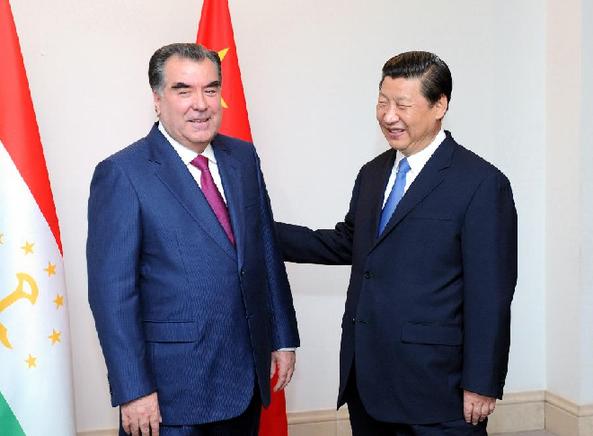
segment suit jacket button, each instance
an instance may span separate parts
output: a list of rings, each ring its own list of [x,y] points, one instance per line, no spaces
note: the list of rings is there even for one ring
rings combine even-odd
[[[240,275],[243,276],[245,275],[245,270],[242,268],[240,271]]]
[[[356,318],[353,317],[352,319],[352,323],[355,324],[356,322]]]
[[[364,273],[364,277],[365,279],[369,279],[373,277],[371,276],[373,276],[371,272],[368,271]]]

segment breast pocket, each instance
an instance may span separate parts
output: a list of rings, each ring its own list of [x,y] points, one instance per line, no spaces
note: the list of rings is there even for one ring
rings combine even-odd
[[[424,285],[438,276],[443,280],[449,280],[448,274],[461,264],[461,229],[459,223],[455,220],[446,216],[413,214],[406,218],[405,230],[402,226],[402,232],[406,232],[406,243],[413,247],[418,255],[416,263],[422,266],[423,274],[416,274],[412,279],[415,284]]]

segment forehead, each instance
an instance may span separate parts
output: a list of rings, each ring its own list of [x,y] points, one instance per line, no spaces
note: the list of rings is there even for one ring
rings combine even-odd
[[[206,58],[198,61],[185,58],[175,55],[165,61],[164,70],[164,80],[166,84],[170,84],[179,82],[190,83],[199,83],[204,82],[208,83],[218,80],[218,73],[216,65],[210,60]]]
[[[380,95],[390,98],[399,99],[409,99],[411,100],[419,98],[424,98],[421,92],[421,82],[420,78],[407,78],[399,77],[397,78],[385,77],[380,88]]]

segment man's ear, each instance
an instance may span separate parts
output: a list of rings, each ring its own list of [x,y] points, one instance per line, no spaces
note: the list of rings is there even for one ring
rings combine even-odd
[[[436,114],[435,115],[437,120],[442,120],[444,117],[448,109],[448,102],[447,98],[443,93],[438,100],[434,105],[434,106],[436,110]]]
[[[161,98],[160,94],[156,91],[153,90],[153,99],[155,112],[158,117],[160,114],[160,102]]]

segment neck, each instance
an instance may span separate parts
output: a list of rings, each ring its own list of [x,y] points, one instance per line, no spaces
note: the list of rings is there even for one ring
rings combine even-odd
[[[198,154],[202,154],[209,143],[203,144],[192,143],[187,141],[181,140],[172,135],[166,125],[159,121],[159,128],[161,131],[169,141],[174,141],[178,144]]]
[[[435,139],[438,133],[440,132],[441,128],[440,123],[432,132],[412,147],[409,147],[405,150],[401,150],[401,152],[406,158],[420,152],[429,146]]]

